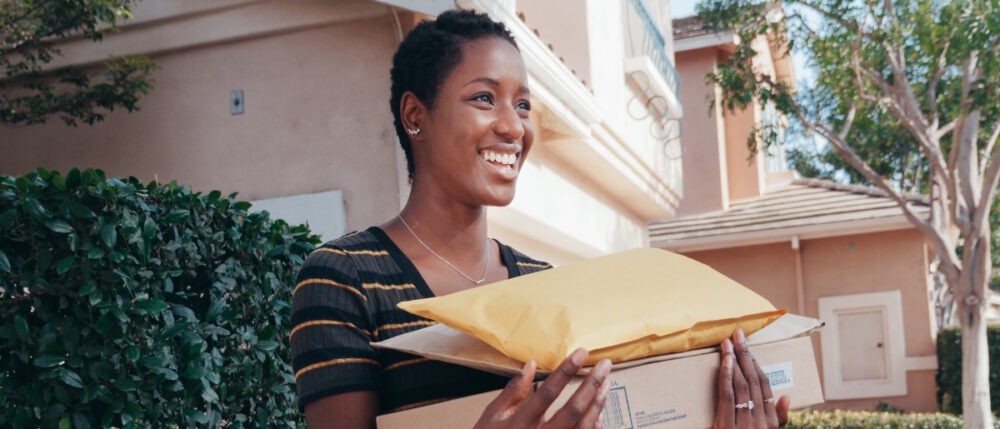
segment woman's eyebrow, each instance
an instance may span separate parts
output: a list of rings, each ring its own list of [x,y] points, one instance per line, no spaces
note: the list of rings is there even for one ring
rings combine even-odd
[[[474,83],[483,83],[487,84],[491,86],[499,86],[500,84],[499,80],[493,78],[485,77],[478,77],[467,82],[464,86],[467,86]],[[530,94],[530,90],[526,85],[521,85],[518,89],[518,94]]]

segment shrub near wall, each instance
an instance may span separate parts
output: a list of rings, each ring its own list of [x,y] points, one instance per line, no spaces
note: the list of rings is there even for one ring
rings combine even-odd
[[[938,369],[936,379],[938,387],[937,394],[940,411],[958,415],[962,414],[962,373],[961,334],[959,328],[953,327],[939,331],[937,338]],[[989,373],[991,392],[991,407],[995,414],[1000,411],[1000,326],[990,324],[987,328],[987,337],[990,369]]]
[[[789,412],[789,421],[784,429],[877,429],[904,429],[962,429],[964,426],[961,418],[946,414],[914,414],[887,412],[850,411],[837,410],[825,411],[808,410]]]
[[[178,185],[145,184],[136,179],[108,179],[100,170],[73,170],[65,176],[44,169],[18,178],[0,176],[0,427],[285,427],[298,425],[287,342],[290,298],[296,269],[318,241],[306,228],[268,219],[267,213],[248,213],[249,204],[213,191],[205,196]]]

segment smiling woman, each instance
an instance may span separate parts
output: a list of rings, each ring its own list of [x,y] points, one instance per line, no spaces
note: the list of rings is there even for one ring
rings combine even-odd
[[[398,309],[396,303],[447,294],[549,268],[549,264],[531,258],[487,236],[487,206],[505,206],[514,199],[516,180],[535,139],[529,116],[531,103],[526,70],[517,46],[507,29],[487,16],[470,11],[450,11],[416,26],[401,43],[393,59],[390,106],[400,144],[405,153],[412,189],[402,212],[381,225],[348,234],[319,247],[301,267],[293,297],[291,343],[299,404],[312,428],[374,428],[376,415],[500,388],[504,389],[483,412],[476,427],[519,427],[588,428],[601,426],[601,412],[608,393],[609,360],[598,362],[564,405],[546,420],[544,413],[581,367],[588,353],[580,348],[567,357],[536,391],[531,391],[536,362],[526,362],[521,373],[511,380],[472,369],[387,350],[376,350],[369,345],[435,323]],[[742,422],[748,427],[778,424],[769,388],[762,388],[757,374],[763,376],[742,343],[737,343],[738,362],[730,342],[723,366],[723,387],[720,391],[720,428]],[[739,408],[734,405],[752,400],[765,406]],[[743,388],[734,389],[733,379],[743,380]]]
[[[566,359],[561,369],[535,393],[529,392],[535,369],[533,361],[526,364],[521,375],[511,380],[474,370],[392,351],[376,351],[369,345],[434,323],[396,308],[398,302],[447,294],[550,267],[487,237],[486,207],[508,205],[514,197],[516,180],[535,139],[529,117],[531,104],[525,68],[515,41],[503,25],[472,11],[451,11],[413,28],[393,57],[391,107],[400,144],[406,156],[412,188],[404,210],[386,223],[330,241],[311,255],[301,269],[294,294],[291,337],[297,392],[310,427],[374,428],[376,415],[485,391],[507,388],[484,412],[479,427],[534,427],[544,420],[543,413],[581,366],[587,353],[581,349]],[[602,362],[592,371],[570,402],[547,422],[554,427],[595,427],[606,396],[610,362]]]

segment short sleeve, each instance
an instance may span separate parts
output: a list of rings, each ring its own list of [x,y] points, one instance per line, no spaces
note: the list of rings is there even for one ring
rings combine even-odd
[[[290,338],[294,373],[300,410],[317,399],[336,394],[354,391],[379,391],[381,366],[371,345],[374,330],[369,303],[353,261],[342,249],[328,243],[311,254],[300,269],[293,294]]]

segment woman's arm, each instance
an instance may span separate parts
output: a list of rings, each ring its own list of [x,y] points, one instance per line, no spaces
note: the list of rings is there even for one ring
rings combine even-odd
[[[323,398],[310,403],[305,408],[305,417],[309,429],[372,429],[376,427],[376,418],[378,407],[378,397],[375,391],[358,391],[339,394]]]

